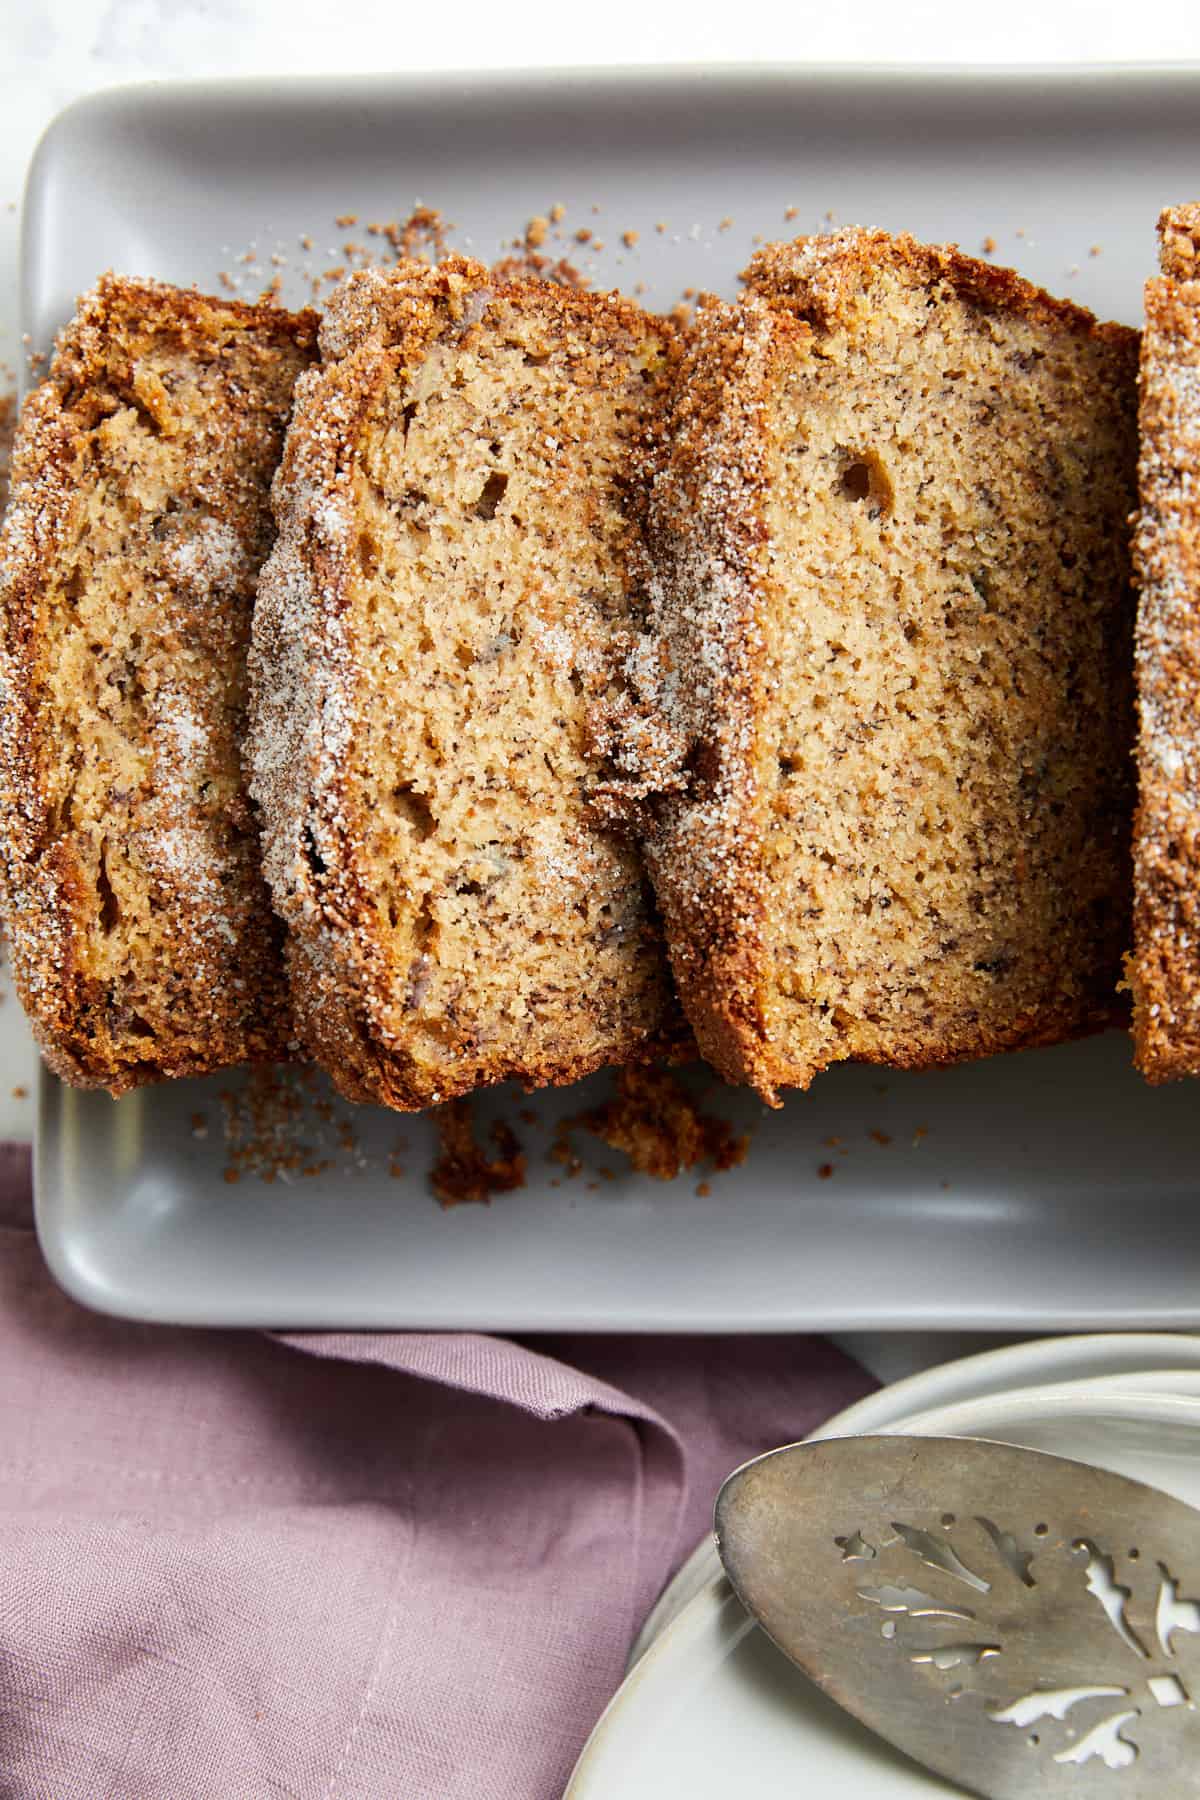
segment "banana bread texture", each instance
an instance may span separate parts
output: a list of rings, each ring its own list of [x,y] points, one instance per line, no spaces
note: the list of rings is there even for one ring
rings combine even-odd
[[[24,402],[15,449],[11,498],[0,546],[0,817],[5,915],[16,985],[48,1064],[67,1080],[121,1092],[144,1081],[284,1055],[292,1036],[276,923],[271,911],[240,759],[246,699],[246,655],[257,576],[274,534],[268,499],[298,373],[315,355],[316,318],[109,275],[86,297],[60,338],[48,376]]]
[[[482,266],[454,256],[435,268],[416,263],[353,275],[335,295],[321,329],[322,366],[303,377],[275,496],[281,534],[264,575],[253,633],[252,784],[264,818],[265,865],[277,909],[286,921],[293,997],[300,1038],[348,1096],[412,1110],[512,1076],[532,1085],[569,1081],[597,1067],[647,1055],[666,1030],[674,1001],[648,883],[635,847],[598,823],[589,806],[588,706],[608,678],[608,645],[628,612],[635,544],[632,463],[668,364],[670,330],[621,297],[495,279]]]
[[[626,657],[626,694],[610,712],[611,784],[645,800],[646,844],[681,998],[703,1052],[729,1080],[749,1082],[768,1100],[841,1058],[916,1068],[1064,1039],[1113,1020],[1129,924],[1132,707],[1128,516],[1134,499],[1136,334],[1047,296],[1008,271],[885,233],[852,229],[764,249],[751,262],[740,301],[702,305],[653,457],[647,543],[656,566],[643,633]]]

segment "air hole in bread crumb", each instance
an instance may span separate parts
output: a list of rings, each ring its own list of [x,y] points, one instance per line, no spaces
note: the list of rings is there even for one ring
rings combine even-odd
[[[120,906],[108,874],[106,858],[107,840],[102,840],[100,849],[96,885],[100,906],[99,923],[101,931],[106,935],[110,934],[120,920]]]
[[[418,409],[418,402],[409,402],[402,409],[403,432],[406,439]]]
[[[493,519],[507,488],[509,476],[501,471],[494,471],[486,480],[475,507],[475,511],[478,517],[487,520]]]
[[[870,492],[870,470],[864,462],[853,462],[843,472],[841,480],[842,491],[847,498],[858,501],[865,500]]]
[[[840,479],[840,489],[845,498],[856,503],[866,503],[873,514],[888,512],[892,509],[894,498],[892,483],[877,453],[873,451],[854,453],[843,469]]]
[[[379,566],[378,544],[371,534],[363,532],[359,537],[357,543],[357,556],[361,571],[366,578],[372,579],[378,574]]]
[[[436,825],[432,811],[426,800],[411,785],[403,784],[393,788],[392,799],[397,815],[408,824],[420,842],[426,840],[435,832]]]

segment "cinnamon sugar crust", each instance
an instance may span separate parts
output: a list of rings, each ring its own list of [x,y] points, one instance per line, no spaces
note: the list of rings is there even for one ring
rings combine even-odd
[[[854,229],[765,249],[751,262],[740,302],[702,304],[657,449],[650,490],[647,630],[625,659],[625,693],[608,712],[610,787],[641,799],[647,847],[681,998],[703,1052],[729,1080],[750,1082],[769,1101],[838,1059],[920,1068],[1063,1039],[1120,1018],[1117,984],[1128,936],[1132,622],[1126,523],[1133,497],[1136,334],[1046,295],[1008,271],[902,237]]]
[[[258,570],[273,538],[268,488],[282,444],[295,376],[315,352],[315,316],[210,299],[160,284],[105,276],[60,337],[48,377],[24,402],[15,450],[11,500],[0,544],[0,820],[5,915],[17,988],[49,1066],[71,1082],[122,1092],[140,1083],[283,1054],[292,1038],[282,966],[241,767],[246,648]]]
[[[1136,659],[1140,717],[1138,756],[1139,799],[1134,832],[1134,947],[1128,970],[1134,997],[1134,1038],[1136,1066],[1153,1082],[1200,1072],[1200,388],[1200,204],[1165,209],[1158,222],[1161,275],[1145,285],[1146,322],[1140,367],[1140,505],[1134,547],[1135,571],[1140,591]]]
[[[479,264],[453,256],[435,268],[417,264],[353,275],[334,297],[321,329],[322,367],[303,377],[274,497],[281,535],[264,575],[255,619],[251,756],[274,904],[287,923],[292,992],[301,1039],[347,1095],[410,1110],[504,1079],[555,1084],[653,1051],[673,1017],[670,981],[647,880],[634,847],[591,815],[585,792],[591,769],[585,713],[607,676],[609,642],[626,614],[633,541],[631,458],[660,389],[671,334],[621,297],[497,279]]]

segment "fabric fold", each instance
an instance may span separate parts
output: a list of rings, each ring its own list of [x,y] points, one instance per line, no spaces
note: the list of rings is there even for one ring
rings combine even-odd
[[[274,1800],[557,1800],[587,1733],[620,1679],[630,1640],[662,1584],[707,1527],[716,1485],[744,1457],[807,1432],[874,1384],[826,1342],[804,1338],[541,1337],[525,1341],[472,1334],[187,1331],[126,1324],[83,1311],[53,1286],[37,1248],[15,1158],[0,1238],[0,1789],[2,1800]]]

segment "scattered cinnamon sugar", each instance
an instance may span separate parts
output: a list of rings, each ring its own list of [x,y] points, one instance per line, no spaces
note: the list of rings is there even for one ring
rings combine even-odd
[[[834,1165],[830,1163],[824,1163],[819,1166],[817,1171],[818,1177],[822,1180],[828,1180],[834,1175]]]
[[[416,207],[406,220],[369,223],[366,228],[369,235],[384,238],[390,245],[397,259],[410,259],[438,262],[448,253],[447,234],[454,228],[445,222],[438,210],[422,205]]]
[[[631,249],[635,247],[639,241],[640,234],[637,230],[629,229],[621,233],[621,240],[625,247]]]
[[[993,236],[989,235],[983,239],[981,247],[982,253],[986,255],[991,255],[997,250],[997,241]]]
[[[588,279],[565,258],[553,259],[531,250],[498,259],[492,266],[492,273],[497,279],[505,281],[522,281],[541,280],[565,287],[584,290],[590,286]]]
[[[720,221],[717,229],[721,232],[725,232],[732,228],[734,221],[731,216],[725,216]]]
[[[515,1190],[525,1186],[526,1158],[512,1129],[502,1121],[494,1121],[488,1134],[496,1150],[491,1156],[477,1138],[470,1099],[458,1099],[437,1109],[434,1118],[441,1150],[429,1176],[433,1190],[444,1209],[467,1203],[489,1204],[493,1194]]]
[[[881,1146],[886,1146],[892,1143],[892,1139],[891,1135],[878,1129],[872,1129],[868,1132],[868,1136],[875,1142]]]
[[[581,227],[575,233],[575,241],[581,244],[587,244],[592,240],[593,234],[591,229],[587,227]]]
[[[549,218],[551,223],[556,224],[560,223],[565,216],[566,210],[565,205],[560,202],[556,202],[549,210]]]
[[[16,1100],[22,1100],[28,1097],[28,1089],[23,1085],[17,1084],[11,1090],[11,1097]]]
[[[544,243],[549,231],[549,222],[546,217],[538,215],[529,220],[525,230],[524,241],[527,246],[533,249],[539,249]]]
[[[339,229],[343,229],[357,225],[359,216],[355,213],[344,213],[336,216],[335,223]]]
[[[680,1082],[668,1070],[630,1067],[619,1071],[615,1098],[561,1124],[552,1155],[573,1173],[583,1166],[570,1144],[571,1129],[582,1129],[628,1155],[635,1170],[660,1180],[673,1180],[683,1170],[707,1164],[722,1172],[744,1161],[749,1147],[748,1135],[737,1136],[727,1120],[701,1112]]]
[[[333,1148],[349,1151],[355,1163],[361,1159],[349,1114],[324,1117],[319,1106],[319,1077],[312,1069],[263,1066],[250,1069],[243,1084],[220,1092],[227,1159],[224,1180],[235,1183],[245,1174],[269,1183],[317,1175],[334,1166]],[[193,1115],[193,1135],[202,1136],[208,1131],[202,1115]]]
[[[798,216],[798,208],[795,206],[789,206],[785,208],[783,216],[785,220],[790,222]]]

